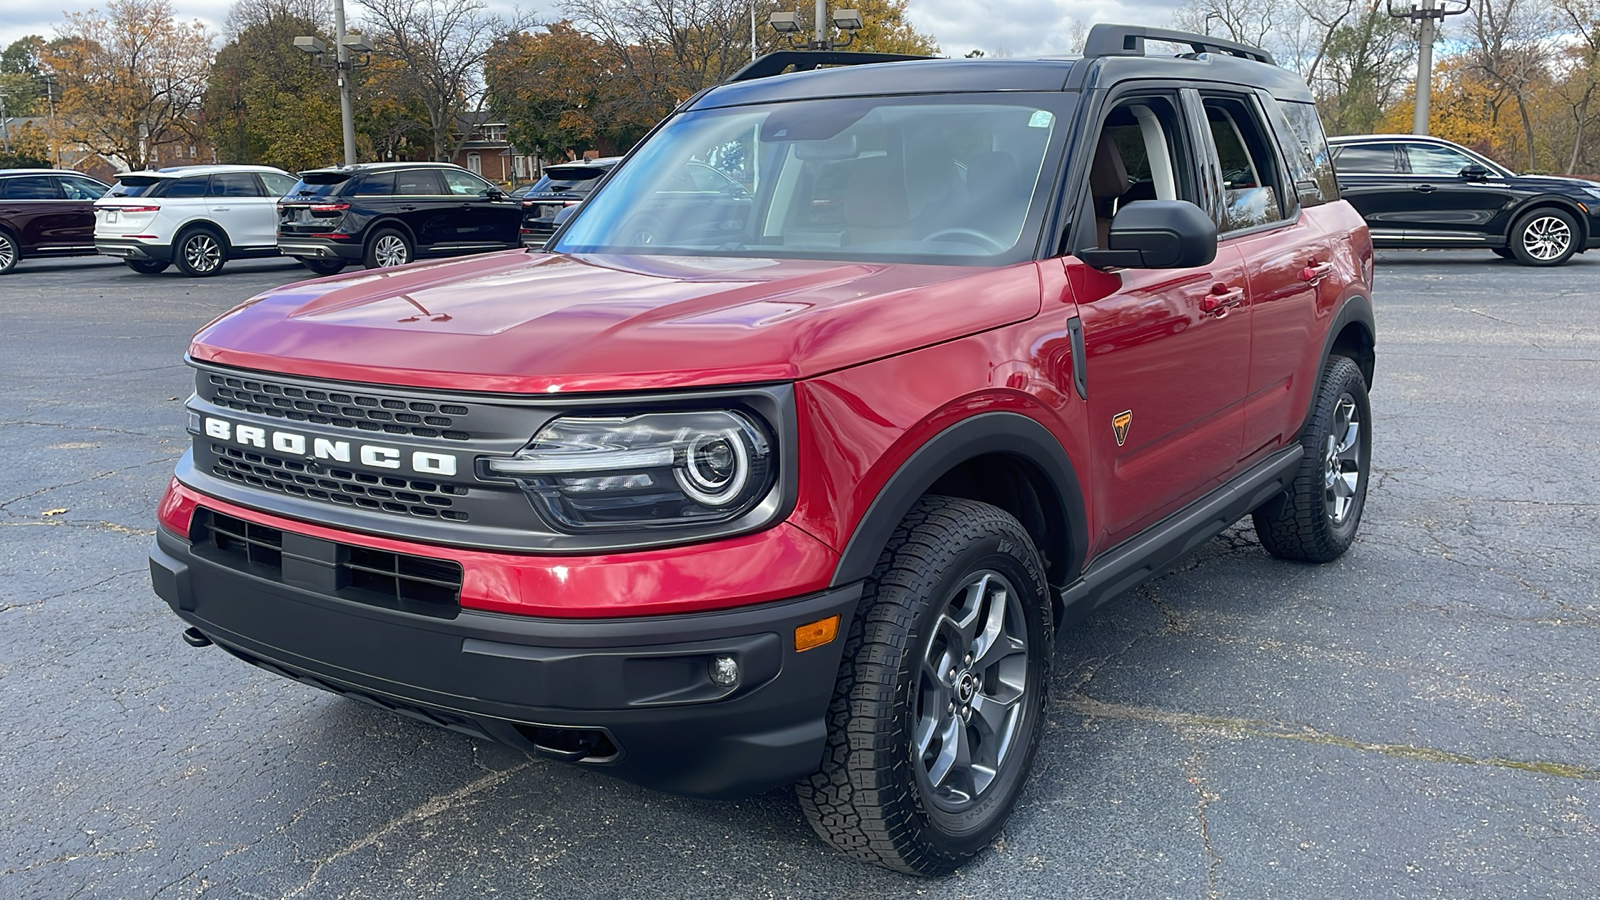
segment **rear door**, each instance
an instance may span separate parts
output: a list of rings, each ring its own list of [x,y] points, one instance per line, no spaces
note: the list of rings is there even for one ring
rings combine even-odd
[[[67,202],[53,176],[43,174],[29,174],[0,179],[0,216],[18,235],[24,252],[60,250],[80,243],[74,238],[76,204]]]
[[[263,184],[252,171],[251,172],[216,173],[211,176],[207,198],[207,206],[213,220],[224,228],[233,247],[257,249],[276,245],[276,198],[268,196]]]
[[[413,233],[418,249],[454,242],[454,219],[461,202],[448,190],[439,169],[406,167],[395,169],[394,208],[396,214]]]
[[[1405,223],[1415,203],[1409,184],[1402,173],[1399,147],[1394,141],[1365,141],[1338,144],[1332,148],[1332,157],[1340,196],[1351,204],[1366,221],[1376,245],[1399,246],[1404,240]]]
[[[454,217],[455,240],[467,245],[490,245],[510,247],[520,244],[519,231],[521,216],[521,203],[505,195],[488,182],[472,173],[455,169],[442,169],[441,173],[450,191],[459,201]]]

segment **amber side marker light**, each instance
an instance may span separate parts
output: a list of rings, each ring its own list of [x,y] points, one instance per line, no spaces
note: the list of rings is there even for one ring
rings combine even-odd
[[[828,644],[837,636],[841,616],[836,614],[820,620],[799,626],[795,629],[794,644],[796,651],[804,651]]]

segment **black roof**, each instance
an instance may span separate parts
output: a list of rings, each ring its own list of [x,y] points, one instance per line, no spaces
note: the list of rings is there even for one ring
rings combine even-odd
[[[698,109],[826,97],[1025,91],[1088,90],[1134,79],[1161,79],[1259,87],[1284,100],[1312,102],[1310,90],[1297,74],[1277,66],[1266,51],[1206,36],[1134,26],[1101,24],[1092,29],[1085,44],[1089,54],[1082,57],[1031,59],[918,59],[837,65],[847,54],[834,53],[823,63],[836,65],[762,77],[747,77],[712,89],[687,103],[686,108]],[[1179,45],[1185,52],[1164,56],[1159,43],[1147,49],[1145,41]],[[754,62],[746,71],[760,69]],[[788,65],[802,65],[786,58]]]

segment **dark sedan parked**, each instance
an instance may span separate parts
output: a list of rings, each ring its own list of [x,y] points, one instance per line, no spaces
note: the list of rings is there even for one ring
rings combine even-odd
[[[1367,220],[1375,246],[1395,248],[1483,248],[1527,266],[1553,266],[1566,262],[1575,253],[1600,246],[1600,183],[1571,178],[1517,174],[1483,156],[1449,141],[1417,135],[1362,135],[1329,139],[1341,197],[1349,201]]]
[[[500,189],[461,167],[440,163],[380,163],[312,170],[300,173],[300,181],[278,204],[278,247],[283,255],[295,257],[317,274],[333,274],[354,261],[371,268],[400,265],[422,257],[458,255],[519,247],[520,205]]]
[[[76,172],[65,170],[28,169],[0,169],[0,274],[9,273],[22,258],[94,255],[94,201],[109,189],[108,185]]]
[[[523,211],[521,233],[523,242],[531,246],[541,246],[554,232],[559,225],[558,216],[564,221],[563,210],[576,206],[593,191],[607,173],[621,160],[620,156],[548,166],[539,180],[526,188],[512,193],[520,199]]]

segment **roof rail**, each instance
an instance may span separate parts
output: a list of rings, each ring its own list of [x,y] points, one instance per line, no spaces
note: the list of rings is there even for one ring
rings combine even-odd
[[[1145,40],[1154,40],[1187,45],[1196,53],[1209,52],[1226,54],[1275,66],[1276,62],[1269,52],[1256,47],[1215,37],[1173,30],[1128,25],[1098,24],[1092,27],[1086,39],[1083,54],[1085,58],[1117,56],[1145,56]]]
[[[823,66],[841,66],[927,59],[934,57],[915,55],[843,51],[822,51],[784,50],[766,54],[753,61],[728,78],[726,83],[752,80],[781,74],[791,67],[798,71],[808,71]]]

